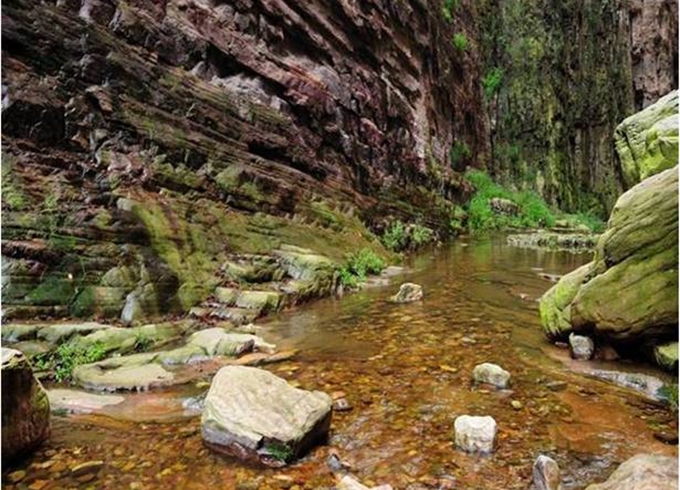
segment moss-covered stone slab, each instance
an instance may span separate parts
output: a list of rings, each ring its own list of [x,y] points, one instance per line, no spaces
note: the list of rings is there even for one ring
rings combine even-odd
[[[112,326],[93,322],[85,322],[83,323],[66,323],[50,324],[41,326],[37,334],[38,338],[52,344],[57,344],[65,341],[76,335],[85,335],[97,331],[112,329]]]

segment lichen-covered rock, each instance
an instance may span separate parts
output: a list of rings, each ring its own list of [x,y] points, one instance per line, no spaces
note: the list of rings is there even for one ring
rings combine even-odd
[[[422,300],[423,294],[422,286],[414,283],[403,283],[400,287],[398,292],[390,298],[390,301],[394,303],[407,303]]]
[[[565,276],[541,298],[540,310],[543,327],[550,338],[563,340],[571,332],[593,332],[600,338],[617,342],[637,342],[640,348],[649,341],[677,338],[678,294],[678,248],[677,244],[678,224],[678,168],[674,167],[651,177],[630,189],[619,198],[609,220],[607,228],[598,241],[594,261]]]
[[[497,427],[495,420],[489,416],[475,416],[463,415],[456,418],[454,422],[454,435],[456,446],[461,449],[467,452],[472,452],[489,453],[494,450]]]
[[[475,383],[483,383],[492,385],[498,388],[507,388],[509,384],[511,376],[510,373],[499,366],[491,363],[484,363],[476,366],[473,370],[472,376]]]
[[[678,470],[678,458],[655,454],[638,454],[621,464],[604,483],[588,485],[585,490],[677,490]]]
[[[631,187],[641,181],[661,171],[674,167],[678,162],[678,91],[675,90],[648,107],[624,120],[616,129],[614,136],[616,149],[618,153],[624,178],[627,187]]]
[[[310,392],[292,387],[284,380],[264,370],[249,367],[229,366],[221,369],[214,377],[205,402],[201,423],[203,439],[209,447],[244,460],[256,461],[269,465],[278,466],[289,462],[312,445],[326,437],[330,426],[332,401],[330,396],[318,391]]]
[[[32,450],[49,436],[50,428],[49,420],[50,406],[48,397],[40,382],[34,377],[30,363],[20,351],[3,347],[1,350],[2,374],[2,457],[3,463],[14,460]]]
[[[524,248],[546,249],[553,250],[563,250],[577,252],[591,251],[594,248],[600,235],[589,233],[564,233],[544,232],[509,235],[506,240],[509,245]]]

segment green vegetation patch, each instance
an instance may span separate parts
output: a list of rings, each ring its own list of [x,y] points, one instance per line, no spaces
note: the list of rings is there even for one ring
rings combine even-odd
[[[489,100],[493,97],[500,87],[503,79],[503,71],[500,67],[495,67],[488,72],[482,79],[482,86],[487,100]]]
[[[406,250],[414,250],[435,241],[436,236],[433,230],[417,223],[413,224],[406,224],[399,220],[391,223],[386,229],[381,238],[383,244],[388,250],[396,252]]]
[[[454,15],[459,5],[459,0],[443,0],[442,9],[442,15],[445,20],[450,23],[453,22]]]
[[[67,381],[71,379],[73,369],[79,365],[94,363],[103,359],[106,355],[106,350],[104,344],[100,342],[96,342],[86,347],[72,342],[67,342],[58,346],[56,350],[36,356],[33,361],[36,369],[40,371],[47,370],[53,371],[55,379],[59,382]]]
[[[678,410],[678,384],[674,383],[669,383],[665,384],[658,390],[657,395],[667,401],[671,410],[676,414]]]
[[[466,179],[471,183],[475,190],[474,195],[467,205],[468,228],[472,233],[505,228],[536,228],[553,226],[555,222],[554,214],[542,198],[535,193],[530,191],[512,192],[495,183],[485,172],[474,170],[466,173]],[[492,208],[491,202],[493,198],[505,199],[513,202],[517,207],[517,212],[513,214],[496,213]]]
[[[369,249],[365,248],[357,253],[350,255],[345,263],[339,268],[338,273],[339,282],[345,287],[354,288],[361,282],[365,280],[368,275],[372,275],[379,274],[386,266],[385,261],[379,256]]]
[[[455,34],[452,38],[452,45],[460,52],[464,52],[468,49],[469,45],[469,41],[467,37],[464,33],[460,32]]]

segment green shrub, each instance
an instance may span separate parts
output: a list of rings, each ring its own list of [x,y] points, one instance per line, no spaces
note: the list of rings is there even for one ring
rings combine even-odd
[[[403,222],[398,220],[392,223],[391,223],[382,236],[381,241],[386,248],[392,251],[397,251],[403,249],[406,244],[406,228]]]
[[[101,342],[96,342],[87,347],[78,344],[74,342],[67,342],[59,345],[55,351],[39,355],[34,360],[35,367],[39,370],[53,370],[55,379],[59,382],[70,380],[74,368],[79,365],[92,363],[103,359],[106,355],[106,351],[104,346]]]
[[[370,249],[363,249],[357,253],[350,255],[345,263],[338,269],[338,275],[340,283],[347,287],[353,288],[357,286],[359,282],[364,281],[368,275],[375,274],[379,274],[386,266],[385,261]]]
[[[454,142],[454,143],[450,151],[450,159],[452,168],[454,169],[458,168],[459,164],[470,158],[472,153],[470,149],[466,143],[458,140]]]
[[[431,242],[434,240],[434,233],[432,229],[417,224],[412,227],[410,235],[410,241],[413,247],[416,248]]]
[[[269,444],[265,445],[264,449],[267,454],[276,459],[284,462],[288,462],[292,459],[293,453],[289,447],[282,444],[274,443]]]
[[[533,192],[529,191],[523,191],[515,195],[513,200],[519,205],[522,224],[527,227],[550,227],[554,225],[555,221],[554,215],[545,202],[540,196]]]
[[[449,222],[450,231],[455,235],[460,234],[464,230],[467,217],[466,211],[461,207],[456,205],[453,210],[450,217]]]
[[[140,331],[136,333],[135,338],[134,348],[135,352],[145,352],[149,350],[153,346],[154,342],[152,338]]]
[[[456,33],[452,38],[452,44],[458,51],[463,52],[467,50],[469,43],[467,36],[463,33]]]
[[[483,77],[482,82],[483,89],[487,100],[491,99],[501,85],[503,77],[503,73],[502,69],[496,67],[492,69]]]
[[[564,217],[568,222],[572,226],[585,225],[591,232],[596,233],[600,233],[604,231],[606,224],[605,222],[594,214],[589,212],[584,212],[571,215],[565,215]]]

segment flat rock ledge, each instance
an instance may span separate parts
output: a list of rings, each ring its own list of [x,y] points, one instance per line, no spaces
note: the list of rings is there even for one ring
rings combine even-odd
[[[206,398],[201,423],[204,442],[209,448],[245,461],[250,461],[274,467],[280,467],[290,462],[316,443],[325,439],[330,427],[332,412],[332,398],[326,394],[316,391],[312,392],[294,388],[284,380],[264,370],[241,366],[228,366],[221,369],[214,378]]]
[[[600,235],[589,233],[568,233],[546,232],[538,232],[536,233],[527,233],[510,235],[506,238],[508,245],[521,248],[540,249],[568,251],[579,253],[586,252],[594,250]]]

